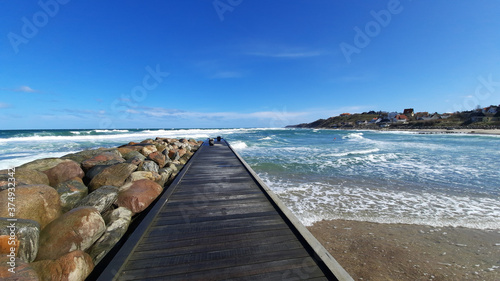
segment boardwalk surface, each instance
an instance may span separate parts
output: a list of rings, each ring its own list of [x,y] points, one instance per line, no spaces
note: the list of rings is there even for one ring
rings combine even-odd
[[[212,146],[203,145],[186,166],[182,172],[148,215],[150,220],[145,219],[146,226],[139,227],[133,237],[126,243],[101,275],[98,280],[190,280],[336,280],[335,275],[308,243],[283,213],[281,209],[269,196],[255,179],[254,175],[226,143],[223,139]]]

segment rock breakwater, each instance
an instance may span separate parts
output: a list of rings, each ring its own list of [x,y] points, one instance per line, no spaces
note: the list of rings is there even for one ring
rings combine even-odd
[[[146,209],[174,179],[176,175],[200,146],[203,142],[192,139],[174,139],[158,137],[137,143],[133,142],[114,148],[102,148],[83,151],[58,158],[48,158],[36,160],[12,169],[0,171],[0,280],[84,280],[91,273],[93,269],[124,235],[134,216]]]

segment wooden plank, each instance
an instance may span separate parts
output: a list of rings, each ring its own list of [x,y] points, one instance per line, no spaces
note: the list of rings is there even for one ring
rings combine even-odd
[[[181,178],[177,178],[159,208],[154,207],[155,213],[141,229],[140,239],[132,240],[133,245],[124,245],[128,252],[122,251],[120,258],[121,266],[116,262],[108,270],[115,270],[115,280],[222,280],[226,279],[239,280],[296,280],[315,279],[336,280],[326,266],[320,264],[321,262],[300,236],[279,207],[274,203],[252,171],[223,140],[215,146],[202,146],[181,173]],[[108,271],[98,280],[110,280]]]

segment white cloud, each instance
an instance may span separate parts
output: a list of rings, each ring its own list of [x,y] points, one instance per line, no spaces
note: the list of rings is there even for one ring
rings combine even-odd
[[[0,109],[3,108],[7,108],[11,107],[11,105],[6,103],[0,102]]]
[[[125,112],[132,114],[144,115],[149,117],[158,118],[166,118],[171,117],[175,118],[196,119],[226,119],[230,120],[253,119],[268,120],[275,123],[277,122],[289,125],[288,121],[292,122],[297,118],[307,116],[309,112],[289,112],[285,110],[279,111],[261,111],[245,113],[233,112],[207,112],[185,111],[174,109],[168,109],[156,107],[141,107],[140,110],[128,110]]]
[[[19,92],[33,93],[40,92],[37,90],[35,90],[28,86],[22,85],[24,86],[17,87],[19,88],[14,89],[14,91]]]

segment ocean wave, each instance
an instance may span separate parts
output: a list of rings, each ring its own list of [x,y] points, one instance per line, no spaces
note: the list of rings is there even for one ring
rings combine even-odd
[[[267,174],[260,174],[267,184],[298,217],[302,223],[309,226],[318,221],[325,220],[341,219],[385,223],[397,223],[427,225],[438,227],[447,226],[481,229],[500,229],[500,202],[494,198],[465,196],[413,191],[392,190],[376,187],[361,187],[356,183],[346,183],[330,184],[323,182],[300,183],[274,178],[270,179]]]
[[[236,141],[232,143],[231,142],[231,147],[235,149],[236,150],[241,150],[247,148],[248,146],[245,142],[241,141]]]
[[[97,129],[92,131],[95,131],[93,132],[100,133],[125,133],[130,131],[128,130],[124,129],[120,129],[106,130],[108,129],[101,130]]]
[[[349,151],[338,153],[334,153],[322,155],[325,157],[341,157],[353,155],[368,154],[379,152],[381,150],[378,148],[372,148],[374,149],[359,150]]]
[[[17,167],[21,165],[38,159],[49,158],[56,158],[61,157],[65,155],[78,152],[79,151],[68,151],[64,152],[46,152],[34,154],[26,155],[19,154],[18,156],[0,161],[0,170],[15,167]]]

